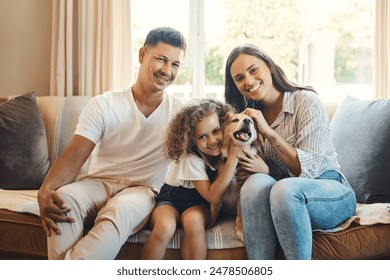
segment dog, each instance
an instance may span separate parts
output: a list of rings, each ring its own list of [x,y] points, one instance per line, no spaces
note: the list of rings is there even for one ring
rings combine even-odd
[[[231,145],[242,147],[247,153],[257,154],[264,159],[264,155],[262,151],[263,137],[257,133],[253,120],[248,115],[241,113],[237,113],[235,114],[230,114],[223,129],[224,133],[224,137],[221,149],[221,156],[224,162],[227,158],[229,153],[229,149]],[[242,241],[244,240],[243,235],[243,230],[241,214],[240,201],[239,197],[242,184],[243,184],[244,180],[240,180],[235,176],[229,186],[222,198],[222,205],[220,205],[213,211],[216,211],[218,216],[219,210],[230,215],[236,215],[236,223],[235,230],[237,238]],[[247,178],[251,173],[242,169],[240,172],[240,176]]]

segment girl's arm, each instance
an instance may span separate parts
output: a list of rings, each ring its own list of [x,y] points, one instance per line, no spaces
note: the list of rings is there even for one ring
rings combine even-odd
[[[202,196],[205,199],[211,204],[219,204],[221,201],[223,195],[227,189],[234,176],[237,165],[239,160],[238,155],[242,152],[242,148],[240,147],[231,146],[228,157],[222,170],[218,175],[216,180],[212,184],[210,181],[202,180],[197,180],[192,182],[197,190]]]

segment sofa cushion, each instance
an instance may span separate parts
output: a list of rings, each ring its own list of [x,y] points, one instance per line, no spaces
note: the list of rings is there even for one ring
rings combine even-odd
[[[1,172],[0,181],[0,188],[7,189],[35,189],[39,188],[48,170],[49,165],[46,134],[41,115],[36,102],[35,93],[32,92],[4,101],[0,103],[0,168]]]
[[[41,221],[38,216],[27,214],[14,212],[0,209],[0,259],[6,259],[10,260],[15,259],[47,259],[47,238],[43,229]]]
[[[219,218],[217,225],[206,230],[206,236],[208,249],[228,249],[239,248],[244,247],[244,243],[238,239],[235,233],[235,216],[227,216]],[[183,240],[184,232],[182,228],[178,228],[170,241],[167,245],[167,249],[180,249]],[[151,232],[150,228],[146,228],[129,237],[127,241],[131,243],[145,243]]]
[[[360,225],[356,223],[352,223],[352,225],[346,229],[342,231],[331,233],[320,232],[313,235],[313,251],[312,258],[319,260],[349,260],[370,259],[389,258],[390,246],[390,224]]]
[[[331,123],[331,131],[342,172],[346,177],[351,185],[355,190],[358,202],[365,203],[390,202],[390,104],[390,100],[361,100],[351,97],[347,97],[341,104],[333,116]]]

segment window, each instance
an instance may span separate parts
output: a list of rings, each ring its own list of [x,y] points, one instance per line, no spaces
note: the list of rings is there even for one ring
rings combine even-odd
[[[301,60],[305,70],[302,78],[303,82],[314,86],[318,91],[323,99],[330,99],[340,101],[349,95],[362,99],[369,99],[374,98],[373,79],[373,21],[372,17],[374,0],[346,0],[314,1],[302,0],[305,13],[303,20],[304,26],[308,26],[303,33],[303,50],[301,54]]]
[[[323,99],[340,101],[348,95],[364,99],[373,98],[372,73],[372,6],[373,0],[330,0],[326,1],[292,0],[255,0],[247,1],[225,0],[168,0],[164,1],[146,0],[132,0],[132,11],[134,51],[135,56],[148,30],[158,26],[173,26],[184,34],[189,44],[184,65],[174,86],[170,86],[167,90],[179,97],[211,97],[223,99],[224,83],[224,69],[226,58],[232,48],[241,43],[254,43],[269,53],[284,70],[289,78],[301,84],[313,86]]]
[[[199,79],[196,75],[194,79],[195,68],[199,74],[199,66],[195,65],[195,61],[194,57],[201,57],[193,54],[196,52],[195,46],[196,36],[189,34],[196,34],[195,29],[195,25],[191,24],[194,17],[194,5],[199,1],[181,0],[167,0],[163,1],[149,0],[132,0],[132,16],[133,28],[132,32],[133,48],[133,61],[138,63],[138,52],[144,41],[146,35],[148,31],[156,27],[163,26],[168,26],[173,27],[181,32],[185,37],[188,43],[186,55],[183,66],[178,76],[176,83],[166,90],[179,97],[189,98],[195,96],[192,92],[194,85],[200,85]],[[139,65],[135,63],[134,75],[137,75]]]

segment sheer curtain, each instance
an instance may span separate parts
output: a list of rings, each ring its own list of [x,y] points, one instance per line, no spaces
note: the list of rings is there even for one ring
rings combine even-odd
[[[65,96],[80,95],[94,96],[115,88],[124,86],[132,82],[131,22],[130,18],[131,0],[53,0],[51,68],[51,76],[50,91],[51,95]]]
[[[388,0],[375,0],[375,23],[374,56],[374,81],[376,96],[377,98],[386,99],[390,99],[390,6]]]

